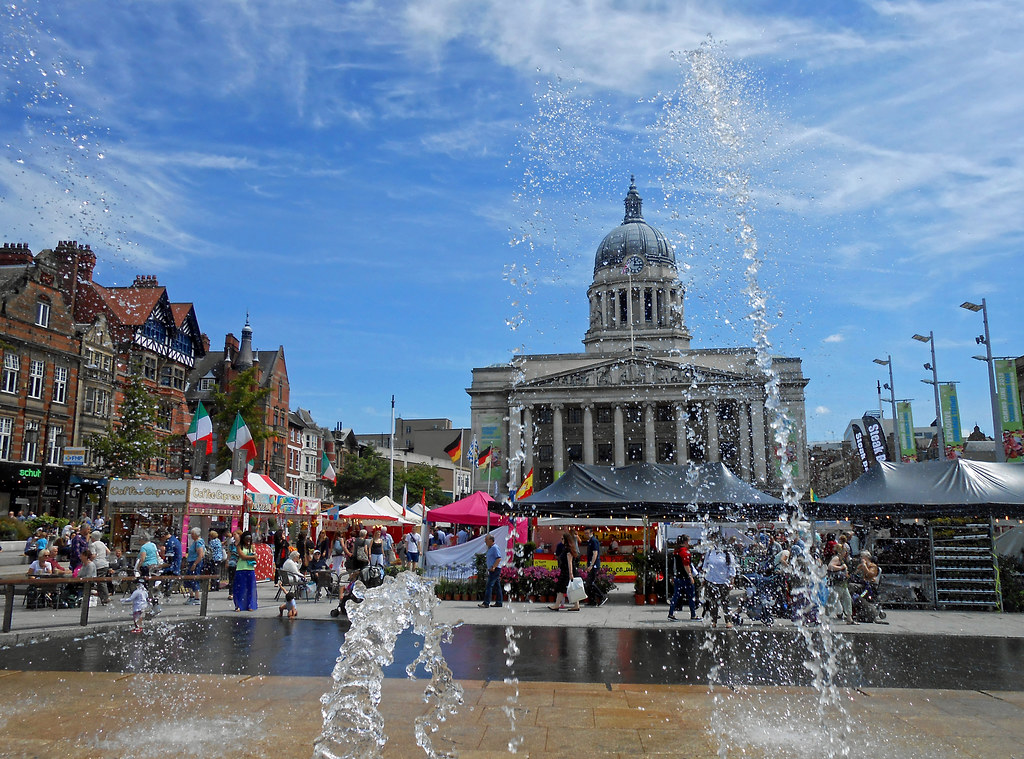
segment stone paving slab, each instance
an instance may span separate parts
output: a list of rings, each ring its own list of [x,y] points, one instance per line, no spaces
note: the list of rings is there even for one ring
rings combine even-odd
[[[0,671],[0,757],[32,758],[113,756],[161,759],[165,757],[308,757],[322,725],[319,697],[332,686],[328,678],[145,675],[141,674],[7,671]],[[436,748],[449,746],[463,759],[509,757],[509,740],[522,740],[517,755],[539,759],[583,755],[601,757],[679,757],[697,759],[719,758],[719,735],[730,757],[826,756],[816,694],[805,688],[761,688],[709,691],[707,687],[660,685],[646,687],[540,683],[519,687],[496,682],[464,681],[465,705],[436,733]],[[827,722],[849,725],[848,754],[855,759],[871,757],[1024,759],[1024,708],[1020,692],[994,693],[963,691],[869,689],[839,694],[847,716],[830,706],[824,710]],[[413,720],[427,709],[421,700],[426,681],[385,680],[380,709],[389,739],[381,755],[387,759],[408,759],[424,753],[414,743]],[[500,705],[514,705],[517,720],[514,730]]]

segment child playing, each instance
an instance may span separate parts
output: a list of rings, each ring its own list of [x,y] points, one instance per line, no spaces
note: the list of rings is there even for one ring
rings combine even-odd
[[[287,611],[289,619],[297,618],[298,615],[297,608],[295,601],[295,594],[292,592],[286,592],[285,597],[285,603],[279,607],[279,617],[282,617],[285,611]]]
[[[145,579],[139,577],[136,589],[128,598],[122,599],[122,603],[131,603],[132,605],[134,626],[131,630],[132,633],[141,633],[143,630],[141,623],[145,612],[149,605],[149,595]]]

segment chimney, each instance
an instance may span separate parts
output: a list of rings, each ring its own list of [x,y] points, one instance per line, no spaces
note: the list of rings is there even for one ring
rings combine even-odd
[[[201,333],[201,342],[203,346],[204,353],[209,353],[210,347],[210,341],[209,336],[205,333]]]
[[[21,265],[27,265],[32,263],[33,259],[33,255],[26,243],[5,243],[0,248],[0,266]]]
[[[160,287],[156,275],[137,275],[133,284],[133,287],[142,288],[155,288]]]
[[[229,363],[233,363],[234,359],[239,347],[239,343],[236,337],[232,333],[228,333],[225,337],[225,344],[224,351],[225,355],[224,360]]]

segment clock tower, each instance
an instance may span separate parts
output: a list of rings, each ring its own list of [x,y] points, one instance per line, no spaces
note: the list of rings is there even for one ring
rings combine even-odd
[[[587,353],[613,353],[628,352],[661,354],[688,350],[691,336],[685,325],[683,304],[684,290],[678,279],[674,250],[663,233],[645,222],[642,215],[642,201],[632,176],[631,183],[624,201],[625,215],[622,223],[606,235],[596,251],[593,283],[588,290],[590,324],[583,341]]]

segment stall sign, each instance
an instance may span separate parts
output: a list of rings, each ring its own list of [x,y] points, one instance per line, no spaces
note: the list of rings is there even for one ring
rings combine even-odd
[[[240,505],[233,506],[215,505],[194,502],[189,505],[188,512],[190,516],[237,516],[240,509]]]
[[[130,503],[174,503],[183,504],[187,499],[187,482],[183,480],[115,480],[110,482],[108,486],[108,502],[113,503],[121,502]]]
[[[296,496],[253,493],[249,495],[249,510],[254,513],[279,514],[305,516],[316,516],[320,510],[320,499],[310,498],[301,498]]]
[[[235,511],[241,506],[243,490],[241,486],[207,482],[199,480],[188,481],[188,501],[193,503],[212,504],[235,507]]]

